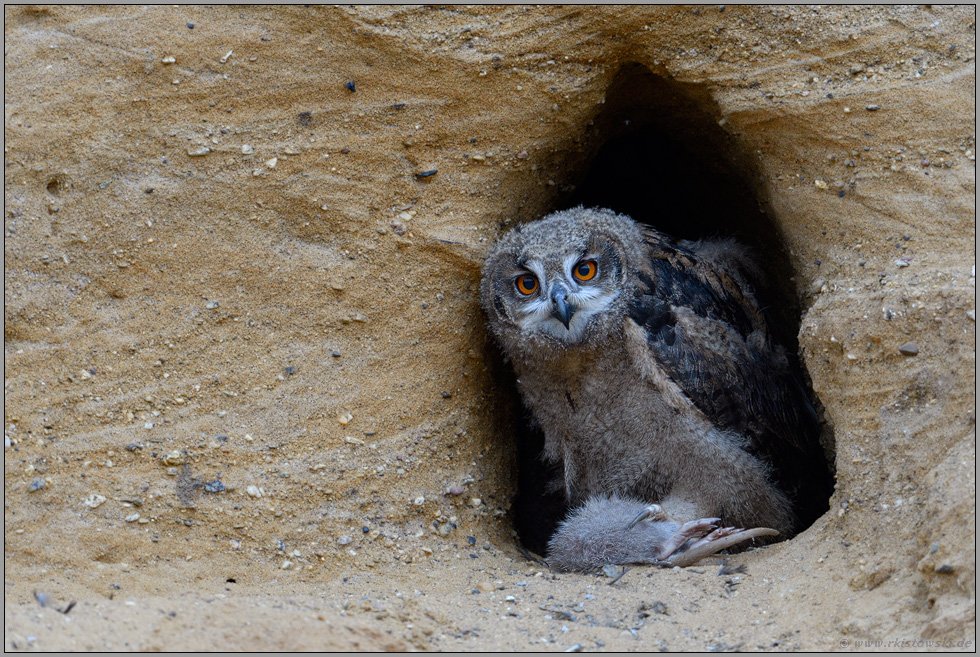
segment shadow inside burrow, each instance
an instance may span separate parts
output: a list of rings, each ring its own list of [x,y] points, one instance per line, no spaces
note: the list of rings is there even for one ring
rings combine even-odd
[[[789,362],[815,411],[814,435],[818,434],[826,462],[811,459],[779,464],[773,476],[784,490],[801,477],[809,481],[793,499],[800,532],[828,510],[833,487],[834,435],[797,354],[801,311],[799,287],[779,227],[759,192],[759,173],[736,133],[729,132],[708,89],[701,85],[677,83],[654,73],[641,64],[632,63],[622,66],[608,88],[605,100],[580,136],[569,141],[566,154],[559,151],[549,167],[561,182],[549,207],[554,211],[580,206],[609,208],[680,240],[732,238],[749,248],[761,270],[761,277],[752,283],[776,342],[785,348]],[[517,492],[512,505],[514,526],[523,547],[545,555],[547,542],[568,510],[564,495],[554,483],[560,469],[542,461],[544,435],[519,400],[512,370],[500,368],[494,375],[499,389],[511,392],[500,397],[502,417],[508,417],[509,433],[517,438]]]

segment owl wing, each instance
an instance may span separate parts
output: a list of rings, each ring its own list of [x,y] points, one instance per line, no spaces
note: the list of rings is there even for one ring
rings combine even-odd
[[[782,348],[774,344],[760,308],[737,265],[741,254],[733,246],[728,253],[724,244],[712,243],[711,249],[685,248],[652,229],[644,229],[643,239],[649,255],[639,276],[640,292],[629,315],[645,331],[647,347],[655,362],[714,425],[747,436],[750,450],[774,464],[785,477],[793,478],[798,467],[806,467],[806,459],[820,456],[818,419],[796,372],[792,368]]]

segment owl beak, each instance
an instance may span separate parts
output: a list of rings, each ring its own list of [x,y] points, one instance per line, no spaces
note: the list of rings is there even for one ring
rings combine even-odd
[[[563,286],[555,286],[551,293],[552,305],[552,316],[557,319],[568,329],[573,315],[575,311],[574,305],[566,303],[567,291]]]

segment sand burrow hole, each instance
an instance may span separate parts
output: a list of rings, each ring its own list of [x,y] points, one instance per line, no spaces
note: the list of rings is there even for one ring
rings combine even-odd
[[[763,273],[756,290],[769,315],[776,341],[784,346],[799,372],[820,419],[822,443],[830,472],[834,469],[834,436],[819,399],[812,392],[808,374],[799,361],[798,335],[801,313],[799,286],[782,239],[778,221],[758,193],[758,174],[751,159],[743,151],[737,135],[727,132],[714,102],[702,86],[672,82],[639,63],[622,65],[606,93],[605,100],[582,134],[575,137],[553,167],[563,181],[551,204],[553,211],[578,206],[610,208],[682,240],[731,237],[752,248]],[[517,496],[514,502],[514,523],[522,545],[543,555],[548,539],[567,510],[562,494],[548,484],[555,475],[540,459],[544,438],[520,403],[511,372],[499,370],[499,385],[512,391],[503,397],[511,407],[500,415],[508,419],[499,434],[517,436]],[[828,499],[805,500],[799,512],[808,525],[828,509]]]

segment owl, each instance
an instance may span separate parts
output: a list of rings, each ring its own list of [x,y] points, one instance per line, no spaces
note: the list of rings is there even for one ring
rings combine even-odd
[[[682,242],[609,210],[578,207],[512,229],[491,248],[483,269],[481,300],[490,330],[514,368],[522,401],[544,433],[542,457],[556,475],[555,485],[571,510],[548,543],[548,564],[560,571],[589,571],[606,564],[649,563],[684,565],[743,541],[788,537],[812,521],[825,509],[832,485],[820,445],[817,417],[791,361],[774,337],[749,281],[759,273],[744,248],[729,240]]]

